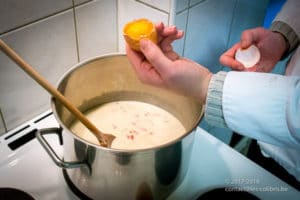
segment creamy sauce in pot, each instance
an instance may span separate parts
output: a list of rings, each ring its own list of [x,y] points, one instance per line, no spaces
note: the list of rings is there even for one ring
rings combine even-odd
[[[98,128],[103,132],[112,134],[117,137],[113,142],[111,147],[117,149],[141,149],[148,148],[164,144],[176,139],[184,134],[186,130],[180,121],[167,111],[151,104],[135,101],[118,101],[107,103],[93,109],[85,114],[88,119]],[[83,139],[95,144],[99,144],[97,138],[83,125],[79,121],[75,121],[69,129]]]

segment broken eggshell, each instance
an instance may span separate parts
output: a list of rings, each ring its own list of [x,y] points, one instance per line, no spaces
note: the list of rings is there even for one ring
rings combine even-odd
[[[157,34],[156,29],[154,23],[147,19],[143,18],[139,19],[137,19],[130,22],[125,25],[123,29],[123,35],[128,45],[133,49],[137,51],[141,51],[140,48],[140,40],[143,39],[148,39],[155,43],[157,43]]]
[[[253,67],[256,63],[257,64],[260,59],[260,54],[259,49],[254,45],[252,45],[246,49],[239,48],[236,53],[235,55],[235,59],[244,65],[244,67],[249,68]]]

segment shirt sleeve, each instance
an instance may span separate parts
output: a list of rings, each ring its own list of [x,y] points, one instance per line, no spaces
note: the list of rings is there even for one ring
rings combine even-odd
[[[277,14],[275,19],[274,19],[270,28],[272,31],[281,33],[289,44],[289,48],[287,53],[289,53],[294,50],[299,43],[300,31],[300,20],[298,19],[300,15],[300,1],[298,0],[287,0],[283,6],[280,12]]]
[[[282,34],[286,41],[288,45],[289,46],[285,55],[287,55],[293,51],[297,46],[299,42],[298,36],[296,34],[291,27],[287,24],[283,22],[279,21],[274,21],[271,26],[270,29],[270,30],[274,32],[278,32]]]
[[[205,113],[205,118],[208,122],[218,126],[226,126],[232,130],[249,137],[268,143],[279,146],[283,146],[300,149],[300,77],[292,76],[285,76],[273,74],[249,72],[236,72],[232,71],[227,73],[224,78],[221,95],[221,106],[214,107],[222,110],[222,115],[218,114],[212,118],[213,113],[209,112],[209,108],[214,98],[211,92],[215,87],[219,87],[214,82],[210,82]],[[216,117],[223,118],[226,123],[217,123]],[[220,74],[212,76],[213,81],[216,77],[221,75]]]

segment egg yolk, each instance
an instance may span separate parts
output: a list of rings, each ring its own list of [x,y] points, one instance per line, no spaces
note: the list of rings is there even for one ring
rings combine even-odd
[[[141,39],[148,39],[155,43],[157,43],[157,35],[156,30],[154,24],[150,21],[146,19],[137,19],[139,20],[135,20],[126,24],[123,30],[123,35],[126,41],[129,45],[129,46],[135,50],[140,51],[140,47],[139,42]]]
[[[152,32],[151,31],[153,27],[154,26],[146,22],[141,22],[137,23],[133,23],[127,27],[127,30],[125,30],[126,33],[132,37],[138,38],[147,36],[147,35]]]

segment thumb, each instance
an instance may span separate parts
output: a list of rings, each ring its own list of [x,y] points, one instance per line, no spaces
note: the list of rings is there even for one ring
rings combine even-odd
[[[172,61],[167,58],[158,46],[151,41],[146,39],[142,39],[140,42],[140,44],[141,50],[144,55],[150,64],[154,67],[160,72],[166,71],[168,67],[172,64]]]
[[[242,49],[246,49],[252,44],[255,42],[256,38],[255,32],[254,32],[251,30],[247,30],[243,32],[241,36],[241,47]]]

